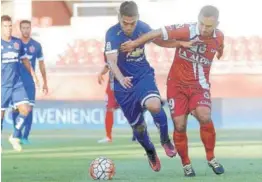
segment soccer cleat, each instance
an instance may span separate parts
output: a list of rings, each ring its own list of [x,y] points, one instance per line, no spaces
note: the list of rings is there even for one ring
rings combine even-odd
[[[100,140],[98,140],[98,143],[111,143],[112,141],[113,140],[107,137],[105,138],[104,138]]]
[[[186,177],[194,177],[196,175],[194,170],[191,164],[190,164],[183,166],[184,174]]]
[[[161,167],[161,165],[159,157],[157,155],[155,150],[153,151],[147,151],[147,155],[149,164],[153,171],[158,172],[160,171]]]
[[[225,173],[224,172],[224,168],[214,157],[212,160],[208,161],[209,168],[210,167],[211,167],[214,173],[218,175]]]
[[[20,143],[20,139],[16,138],[15,138],[11,135],[9,138],[9,142],[10,142],[14,150],[20,152],[22,151],[22,147]]]
[[[167,156],[171,158],[175,156],[176,156],[177,152],[177,151],[174,147],[174,146],[169,139],[168,141],[162,142],[164,143],[160,142],[163,144],[161,144],[164,149]]]
[[[27,139],[23,139],[25,138],[21,139],[21,144],[25,145],[29,145],[30,143],[31,142]]]

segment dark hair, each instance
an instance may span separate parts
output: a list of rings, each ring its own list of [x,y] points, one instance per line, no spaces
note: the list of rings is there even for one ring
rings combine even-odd
[[[31,21],[27,20],[22,20],[20,23],[20,28],[22,24],[29,24],[31,27]]]
[[[133,1],[127,1],[123,2],[120,6],[120,15],[122,16],[126,16],[131,17],[139,15],[138,11],[138,7],[136,3]]]
[[[1,23],[5,21],[12,21],[12,18],[10,16],[6,15],[2,15],[1,18]]]
[[[211,5],[207,5],[207,6],[202,7],[201,11],[200,9],[199,18],[200,16],[209,17],[214,17],[217,21],[219,17],[219,11],[216,7]]]

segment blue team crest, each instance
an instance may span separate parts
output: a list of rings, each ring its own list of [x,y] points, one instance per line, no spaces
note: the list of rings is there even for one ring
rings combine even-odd
[[[19,50],[20,46],[16,41],[13,45],[13,47],[17,50]]]
[[[35,52],[35,48],[32,44],[29,48],[30,53],[34,53]]]

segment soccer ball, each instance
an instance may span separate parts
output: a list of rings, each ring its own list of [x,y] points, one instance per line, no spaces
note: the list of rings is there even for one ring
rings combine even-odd
[[[112,160],[105,157],[99,157],[92,161],[89,168],[89,173],[91,177],[95,180],[111,180],[115,174],[115,166]]]

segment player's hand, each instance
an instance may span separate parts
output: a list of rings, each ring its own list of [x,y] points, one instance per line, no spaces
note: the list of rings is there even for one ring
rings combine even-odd
[[[132,41],[130,40],[122,44],[121,45],[120,50],[123,52],[132,52],[137,46],[138,48],[138,46],[135,41]]]
[[[133,77],[124,77],[124,78],[120,80],[120,83],[125,89],[130,88],[133,86],[132,83],[132,81]]]
[[[217,52],[216,56],[218,60],[223,56],[223,52]]]
[[[191,41],[180,41],[180,46],[186,48],[190,48],[194,46],[203,44],[204,42],[200,40],[193,40]]]
[[[219,49],[218,50],[216,54],[217,59],[219,60],[223,55],[223,46]]]
[[[101,74],[99,74],[98,77],[98,83],[101,85],[104,81],[103,75]]]
[[[46,96],[48,93],[48,86],[45,82],[43,85],[42,91]]]

